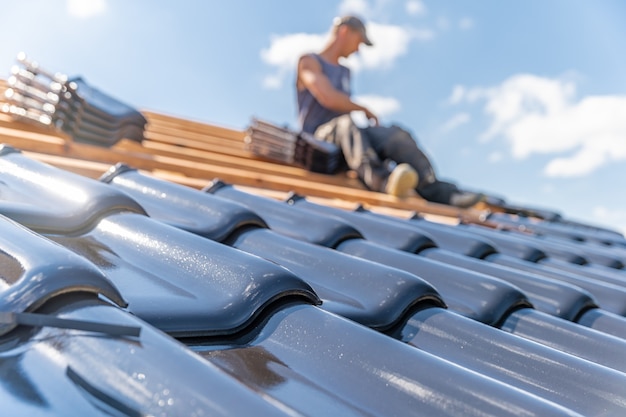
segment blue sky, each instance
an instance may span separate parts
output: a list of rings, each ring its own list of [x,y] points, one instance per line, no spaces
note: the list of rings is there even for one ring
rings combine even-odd
[[[353,12],[365,18],[374,47],[365,48],[346,64],[352,67],[355,98],[377,111],[383,123],[398,123],[413,132],[431,157],[441,177],[504,197],[510,202],[561,211],[566,217],[626,231],[626,195],[621,182],[626,178],[626,45],[626,3],[622,0],[351,0],[310,2],[287,0],[180,0],[176,2],[160,0],[4,0],[0,37],[0,75],[6,77],[20,50],[49,70],[83,76],[88,83],[134,106],[244,130],[253,116],[295,127],[294,63],[299,54],[323,47],[334,16]]]

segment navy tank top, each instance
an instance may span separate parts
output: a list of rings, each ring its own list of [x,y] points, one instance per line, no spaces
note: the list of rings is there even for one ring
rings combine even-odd
[[[343,114],[323,107],[307,89],[297,90],[298,114],[298,118],[300,126],[303,132],[313,133],[321,125]],[[311,54],[320,64],[322,68],[322,72],[327,76],[333,86],[338,90],[350,96],[350,71],[346,66],[332,64],[326,61],[317,54]]]

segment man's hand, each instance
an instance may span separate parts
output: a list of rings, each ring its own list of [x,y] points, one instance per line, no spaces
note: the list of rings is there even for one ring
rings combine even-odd
[[[379,121],[377,116],[368,109],[366,108],[363,109],[363,110],[368,120],[372,125],[373,126],[377,126],[379,125]]]

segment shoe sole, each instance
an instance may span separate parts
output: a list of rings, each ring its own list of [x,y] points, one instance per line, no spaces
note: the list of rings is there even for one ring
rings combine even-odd
[[[404,163],[395,167],[389,176],[385,192],[388,194],[398,197],[404,197],[408,195],[410,191],[414,190],[418,182],[418,173],[409,165]]]

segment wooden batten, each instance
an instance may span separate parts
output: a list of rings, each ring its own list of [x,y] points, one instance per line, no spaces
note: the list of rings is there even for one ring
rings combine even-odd
[[[0,112],[0,141],[23,151],[29,156],[58,167],[92,178],[98,178],[112,165],[121,162],[161,178],[195,188],[202,188],[215,178],[256,193],[276,198],[283,198],[291,192],[306,196],[319,203],[352,210],[360,204],[375,211],[400,217],[409,217],[415,212],[443,221],[454,223],[462,219],[466,221],[480,221],[485,218],[486,210],[465,210],[428,202],[416,195],[402,199],[381,193],[369,191],[352,175],[345,174],[327,175],[310,172],[302,168],[274,162],[254,155],[247,150],[245,144],[246,131],[233,129],[198,121],[194,121],[146,109],[142,113],[148,122],[144,134],[145,139],[141,143],[124,139],[110,147],[75,142],[67,135],[55,128],[17,119],[10,115]],[[0,80],[0,107],[4,99],[5,80]]]

